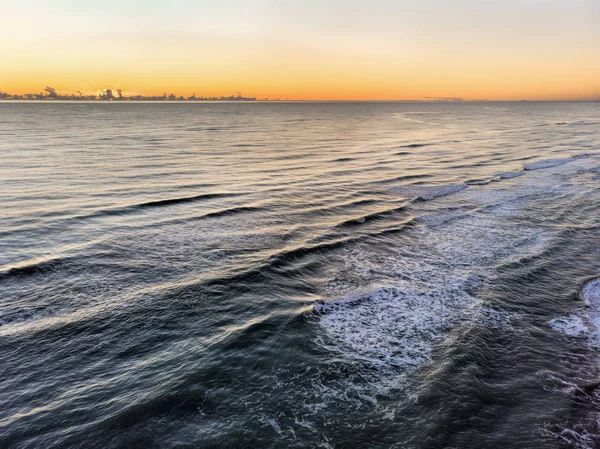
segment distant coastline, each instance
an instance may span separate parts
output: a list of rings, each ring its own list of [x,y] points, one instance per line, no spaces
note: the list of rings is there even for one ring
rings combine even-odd
[[[390,99],[386,100],[344,99],[299,99],[277,98],[261,98],[244,96],[239,92],[233,95],[225,96],[198,96],[194,93],[188,96],[163,93],[162,95],[147,95],[141,94],[127,95],[120,89],[105,89],[94,94],[84,93],[80,91],[73,93],[61,93],[47,85],[41,93],[16,94],[0,91],[0,102],[11,101],[33,101],[37,102],[54,101],[69,101],[90,102],[94,101],[105,102],[399,102],[448,103],[521,102],[598,102],[600,99],[548,99],[534,100],[527,99],[499,100],[477,99],[465,99],[458,97],[424,97],[420,99]]]
[[[93,94],[85,93],[78,91],[75,93],[59,93],[54,87],[46,86],[41,93],[13,94],[0,90],[0,101],[8,101],[12,100],[19,101],[108,101],[139,102],[190,102],[223,101],[227,102],[236,101],[250,102],[261,101],[316,101],[314,100],[293,100],[277,98],[272,99],[267,98],[245,97],[241,92],[228,96],[198,96],[194,93],[188,96],[163,93],[163,95],[145,95],[141,94],[127,95],[120,89],[105,89]],[[412,102],[416,101],[431,102],[464,102],[463,98],[455,97],[424,97],[423,99],[389,100],[387,101],[401,101]],[[336,100],[339,101],[358,101],[356,100]],[[318,101],[330,101],[328,100],[315,100]]]
[[[198,96],[195,93],[189,96],[178,96],[174,94],[152,95],[125,95],[121,89],[106,89],[95,94],[86,94],[80,91],[74,94],[62,94],[50,86],[46,86],[43,92],[35,94],[11,94],[0,90],[0,100],[35,101],[137,101],[141,102],[148,101],[154,102],[159,101],[255,101],[262,101],[254,97],[245,97],[239,92],[234,95],[226,96],[214,96],[210,97]]]

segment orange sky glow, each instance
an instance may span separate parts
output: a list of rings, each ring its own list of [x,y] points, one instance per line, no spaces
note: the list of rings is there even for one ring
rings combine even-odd
[[[459,97],[469,100],[600,100],[600,2],[591,0],[425,1],[421,3],[389,0],[306,2],[255,0],[189,1],[104,1],[101,9],[92,1],[25,0],[7,8],[0,34],[0,91],[23,94],[41,92],[47,84],[62,93],[92,93],[107,88],[124,90],[125,95],[173,93],[177,95],[221,96],[237,93],[262,98],[333,100],[418,100],[428,97]]]

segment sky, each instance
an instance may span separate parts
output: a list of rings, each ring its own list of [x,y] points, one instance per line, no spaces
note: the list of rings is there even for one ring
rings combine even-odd
[[[61,93],[83,92],[90,93],[107,88],[124,90],[125,95],[174,93],[180,95],[218,96],[241,92],[246,96],[288,99],[377,100],[422,99],[426,97],[459,97],[469,100],[575,100],[600,99],[600,0],[302,0],[102,0],[0,0],[0,90],[15,93],[38,93],[48,84]]]

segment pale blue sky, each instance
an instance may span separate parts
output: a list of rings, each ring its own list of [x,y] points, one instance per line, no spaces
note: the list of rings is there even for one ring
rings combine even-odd
[[[180,91],[197,79],[220,88],[230,84],[266,92],[269,82],[280,90],[287,84],[294,95],[310,96],[311,89],[320,96],[323,90],[332,87],[333,79],[351,74],[355,84],[346,86],[340,92],[358,91],[385,73],[389,75],[384,84],[388,90],[396,79],[401,78],[402,84],[393,95],[427,92],[449,95],[467,95],[467,84],[483,77],[508,95],[507,83],[522,82],[522,71],[530,71],[545,87],[538,93],[543,96],[555,89],[558,96],[570,77],[590,94],[600,88],[591,75],[600,75],[600,0],[516,0],[494,1],[455,0],[393,1],[388,0],[354,1],[193,0],[102,1],[76,0],[0,0],[4,18],[0,33],[0,54],[6,67],[0,75],[0,87],[23,89],[32,83],[57,82],[64,78],[64,89],[77,78],[82,80],[77,88],[101,82],[121,83],[128,88],[134,87],[134,77],[146,77],[152,82],[140,81],[139,88],[161,90],[157,85],[175,77]],[[447,71],[449,79],[436,79],[432,73]],[[485,87],[479,83],[472,95],[478,95]],[[574,88],[568,88],[564,95],[576,95]],[[303,80],[293,78],[301,70]],[[327,82],[320,89],[319,77]],[[527,80],[528,90],[536,84]]]

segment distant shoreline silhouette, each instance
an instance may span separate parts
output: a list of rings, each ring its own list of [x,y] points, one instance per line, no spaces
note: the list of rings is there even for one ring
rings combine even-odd
[[[60,94],[54,87],[46,86],[42,92],[35,94],[11,94],[0,90],[0,100],[46,100],[50,101],[55,100],[100,101],[260,101],[255,97],[245,97],[239,92],[233,95],[227,96],[211,96],[213,97],[198,96],[194,93],[189,96],[178,96],[172,93],[170,94],[165,93],[162,95],[136,95],[126,96],[121,89],[105,89],[94,94],[85,94],[80,91],[74,94]]]

